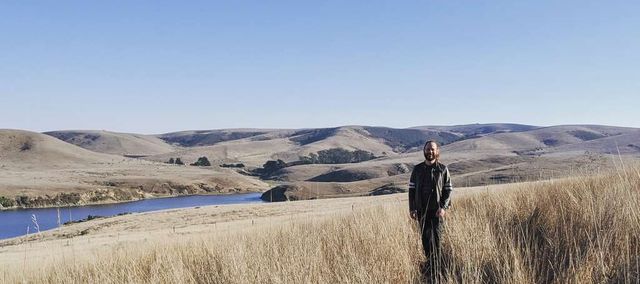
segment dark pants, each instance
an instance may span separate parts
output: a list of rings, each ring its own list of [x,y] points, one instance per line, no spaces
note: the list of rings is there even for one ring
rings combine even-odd
[[[435,269],[439,266],[440,260],[440,241],[441,235],[443,228],[443,223],[442,218],[435,215],[435,211],[427,211],[427,213],[421,216],[420,221],[421,238],[426,259],[427,259],[427,264],[431,269]]]

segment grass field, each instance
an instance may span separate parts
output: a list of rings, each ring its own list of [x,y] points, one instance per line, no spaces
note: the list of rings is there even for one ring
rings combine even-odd
[[[388,198],[378,204],[332,212],[316,218],[299,218],[269,226],[247,226],[236,229],[165,237],[142,243],[113,245],[89,257],[77,258],[69,254],[60,261],[26,262],[24,266],[0,268],[1,282],[54,283],[417,283],[426,281],[419,270],[424,260],[415,224],[408,217],[406,198]],[[437,281],[444,283],[639,283],[640,275],[640,174],[636,168],[608,175],[585,176],[562,180],[514,185],[501,190],[481,191],[459,195],[454,200],[454,207],[448,212],[443,241],[443,257]],[[334,202],[329,199],[314,202]]]

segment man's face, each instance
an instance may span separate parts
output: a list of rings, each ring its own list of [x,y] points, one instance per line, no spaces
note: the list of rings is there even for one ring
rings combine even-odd
[[[431,161],[435,160],[437,158],[439,151],[439,150],[436,144],[432,143],[428,143],[424,149],[424,155],[426,159],[426,160]]]

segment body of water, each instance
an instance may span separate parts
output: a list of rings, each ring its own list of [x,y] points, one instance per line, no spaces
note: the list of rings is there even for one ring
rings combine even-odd
[[[247,194],[221,195],[203,195],[185,196],[151,199],[115,204],[93,205],[70,207],[23,209],[0,211],[0,239],[4,239],[35,233],[55,228],[66,222],[82,220],[88,218],[88,216],[114,216],[119,214],[154,211],[160,210],[210,205],[257,203],[264,202],[260,199],[261,193],[249,193]]]

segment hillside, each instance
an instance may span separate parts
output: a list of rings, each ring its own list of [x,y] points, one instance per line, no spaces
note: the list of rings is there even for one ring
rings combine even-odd
[[[224,129],[222,130],[196,130],[175,132],[157,135],[157,138],[161,139],[167,143],[184,147],[188,147],[207,146],[222,142],[235,140],[257,136],[273,132],[277,132],[277,130],[246,129]]]
[[[269,185],[254,178],[245,176],[231,170],[215,168],[204,168],[172,165],[93,152],[43,134],[18,130],[0,130],[0,196],[14,201],[11,206],[23,206],[27,207],[40,206],[117,202],[132,200],[149,197],[182,194],[265,191]]]
[[[442,162],[449,165],[455,184],[469,186],[535,180],[548,177],[563,177],[579,172],[591,172],[611,166],[613,162],[632,162],[640,158],[640,129],[597,125],[567,125],[544,127],[514,124],[474,124],[453,126],[425,126],[403,129],[381,127],[355,126],[309,129],[238,129],[187,131],[156,135],[127,134],[104,131],[53,131],[46,135],[16,130],[5,130],[0,133],[1,151],[0,193],[9,196],[27,195],[32,196],[68,193],[124,190],[118,198],[127,199],[143,197],[148,194],[166,195],[199,192],[263,191],[269,188],[286,193],[288,199],[324,198],[328,197],[366,195],[382,192],[406,190],[406,179],[413,166],[423,160],[421,148],[425,140],[433,139],[442,143]],[[301,158],[336,149],[369,153],[376,158],[355,163],[321,164],[318,160],[311,164],[300,163]],[[206,168],[170,165],[165,163],[172,158],[179,158],[188,165],[203,156],[207,157],[214,166]],[[260,168],[268,161],[283,160],[288,166],[272,172],[257,174],[252,172]],[[221,164],[244,164],[244,168],[220,168]],[[142,159],[127,159],[121,155],[136,155]],[[52,137],[59,137],[70,144]]]
[[[326,149],[339,148],[350,150],[363,150],[379,155],[385,155],[394,153],[392,148],[383,140],[372,137],[360,127],[343,127],[332,129],[300,130],[275,130],[267,133],[257,134],[250,137],[218,142],[210,146],[200,146],[182,149],[171,153],[151,156],[145,158],[154,161],[166,161],[172,157],[179,157],[186,162],[195,161],[198,157],[205,156],[219,163],[228,162],[239,162],[255,167],[260,166],[269,160],[281,159],[285,161],[297,161],[300,157]]]
[[[512,133],[496,133],[473,139],[468,139],[449,145],[448,150],[452,152],[477,152],[504,153],[511,151],[532,151],[572,144],[578,144],[586,141],[597,140],[608,137],[612,137],[627,133],[633,132],[638,130],[631,128],[578,125],[576,126],[558,126],[539,128],[527,131]]]
[[[39,169],[46,169],[72,167],[81,167],[111,163],[117,160],[122,160],[122,157],[107,155],[87,150],[64,142],[52,137],[38,133],[19,130],[10,130],[4,129],[0,131],[0,162],[3,168],[10,169],[22,168]]]
[[[584,172],[592,172],[612,166],[612,161],[623,160],[630,163],[640,158],[640,147],[637,147],[640,129],[591,125],[574,125],[547,127],[539,127],[516,125],[480,125],[478,126],[436,127],[434,128],[460,135],[461,139],[442,146],[442,161],[449,166],[456,184],[467,186],[535,180],[550,177],[561,177]],[[273,174],[273,179],[289,182],[288,190],[295,199],[307,195],[295,193],[295,188],[306,188],[309,182],[339,182],[346,192],[358,192],[358,186],[354,182],[371,179],[393,181],[397,179],[396,175],[402,175],[423,159],[420,148],[410,151],[355,164],[319,165],[302,165],[284,168]],[[616,157],[619,148],[623,157]],[[398,184],[401,188],[406,189],[406,185]],[[282,192],[282,187],[274,189]],[[334,194],[336,190],[327,190]],[[478,132],[485,132],[482,136]],[[469,131],[464,133],[456,131]]]
[[[58,283],[93,282],[108,283],[135,282],[171,283],[183,281],[189,283],[271,283],[428,283],[420,241],[420,235],[415,222],[409,219],[406,193],[381,196],[260,204],[217,205],[124,215],[88,221],[18,238],[0,241],[0,283]],[[627,172],[585,176],[547,181],[458,189],[453,197],[453,208],[447,211],[443,233],[441,269],[436,271],[437,283],[637,283],[640,278],[638,251],[640,247],[640,227],[638,223],[640,200],[638,168],[632,168]]]
[[[422,126],[412,127],[411,129],[431,130],[444,131],[468,138],[475,138],[491,134],[506,133],[511,133],[528,131],[540,128],[539,126],[517,124],[501,123],[494,123],[492,124],[471,124],[465,125],[443,126]]]
[[[176,147],[170,145],[158,137],[147,135],[120,133],[105,131],[90,131],[59,131],[45,132],[45,134],[52,136],[69,143],[95,152],[120,155],[137,156],[146,156],[167,153],[175,151]]]

